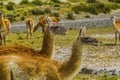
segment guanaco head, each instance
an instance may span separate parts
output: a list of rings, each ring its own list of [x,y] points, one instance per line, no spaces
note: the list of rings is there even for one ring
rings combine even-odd
[[[116,17],[117,16],[111,16],[111,20],[114,20]]]
[[[4,13],[0,12],[0,17],[3,17],[4,15]]]
[[[50,31],[51,29],[53,33],[57,35],[66,35],[66,31],[68,31],[64,28],[66,27],[60,26],[53,26],[49,27],[50,29]]]
[[[80,28],[79,35],[78,34],[78,39],[84,44],[94,45],[97,46],[98,45],[98,41],[94,38],[85,36],[84,37],[82,32],[84,31],[84,28]]]

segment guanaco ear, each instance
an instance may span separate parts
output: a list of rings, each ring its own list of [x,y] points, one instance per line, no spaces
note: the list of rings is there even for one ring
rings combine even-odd
[[[4,15],[4,13],[2,12],[0,12],[0,15]]]
[[[85,34],[86,27],[81,27],[79,30],[79,36],[84,36]]]
[[[80,36],[81,38],[83,28],[81,27],[79,30],[78,39],[80,39]]]
[[[47,25],[48,23],[48,28],[50,28],[52,23],[52,19],[51,21],[50,17],[47,17],[46,20]]]
[[[84,25],[83,29],[82,36],[85,36],[86,31],[86,27]]]
[[[113,15],[112,14],[111,19],[115,19],[116,17],[117,16]]]
[[[50,28],[50,23],[47,17],[46,19],[46,24],[48,24],[48,28]]]

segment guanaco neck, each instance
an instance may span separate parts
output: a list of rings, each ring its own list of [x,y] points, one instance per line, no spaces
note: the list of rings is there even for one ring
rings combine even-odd
[[[3,25],[4,20],[3,16],[0,16],[0,27],[4,25],[4,23]]]
[[[63,79],[64,80],[70,80],[79,72],[82,58],[82,43],[78,40],[76,40],[73,44],[72,50],[72,54],[69,60],[65,63],[63,63],[59,71],[61,76]],[[79,42],[80,42],[80,43],[79,44]]]
[[[116,26],[115,22],[115,18],[112,18],[112,22],[114,26]]]
[[[37,23],[34,27],[32,31],[33,33],[38,29],[39,25],[39,23]]]
[[[116,21],[114,16],[112,20],[112,22],[114,27],[118,32],[119,30],[119,29],[117,25],[116,26]]]
[[[53,54],[55,42],[55,35],[51,33],[51,30],[50,32],[47,28],[47,30],[44,34],[43,42],[41,52],[40,50],[40,54],[42,54],[46,57],[51,58],[53,57]]]

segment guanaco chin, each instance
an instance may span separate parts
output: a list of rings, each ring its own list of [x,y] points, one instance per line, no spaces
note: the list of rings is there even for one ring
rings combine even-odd
[[[4,13],[0,12],[0,45],[4,45],[2,44],[6,45],[6,38],[8,35],[9,34],[11,25],[9,20],[4,17]]]
[[[73,43],[72,50],[72,54],[69,60],[63,63],[55,61],[50,58],[44,56],[42,55],[35,55],[37,54],[31,51],[33,50],[31,49],[30,48],[30,52],[25,50],[26,51],[21,51],[17,49],[13,52],[9,49],[14,49],[14,47],[10,47],[7,49],[8,47],[0,47],[0,73],[0,80],[70,80],[74,78],[79,71],[80,69],[81,62],[82,56],[82,52],[83,44],[85,44],[98,45],[98,41],[94,38],[82,36],[82,29],[83,31],[82,27],[79,32],[79,34],[76,39]],[[51,26],[53,27],[48,27],[45,32],[45,34],[49,34],[54,36],[55,32],[57,35],[58,33],[65,34],[65,29],[63,27],[57,26]],[[44,52],[44,48],[42,52],[41,50],[41,54]],[[45,48],[46,51],[48,49],[46,48]],[[32,54],[30,53],[32,52],[34,54]],[[4,52],[5,50],[5,54]],[[3,56],[2,54],[3,52]],[[9,54],[6,54],[7,53]]]

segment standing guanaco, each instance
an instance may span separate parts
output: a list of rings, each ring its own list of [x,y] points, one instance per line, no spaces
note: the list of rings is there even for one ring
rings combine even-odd
[[[116,16],[113,16],[111,17],[112,21],[115,31],[115,44],[119,43],[118,42],[118,38],[120,42],[120,20],[116,20]],[[119,35],[119,39],[118,37]],[[117,36],[117,34],[118,34],[118,35]]]
[[[27,38],[32,38],[33,37],[32,32],[33,27],[34,29],[34,20],[31,18],[30,18],[26,20],[26,24],[27,34]]]
[[[0,12],[0,44],[1,46],[4,42],[4,45],[6,45],[6,38],[8,35],[10,31],[10,27],[11,25],[9,20],[5,18],[4,17],[4,13]],[[3,42],[3,43],[2,44],[2,42]]]

